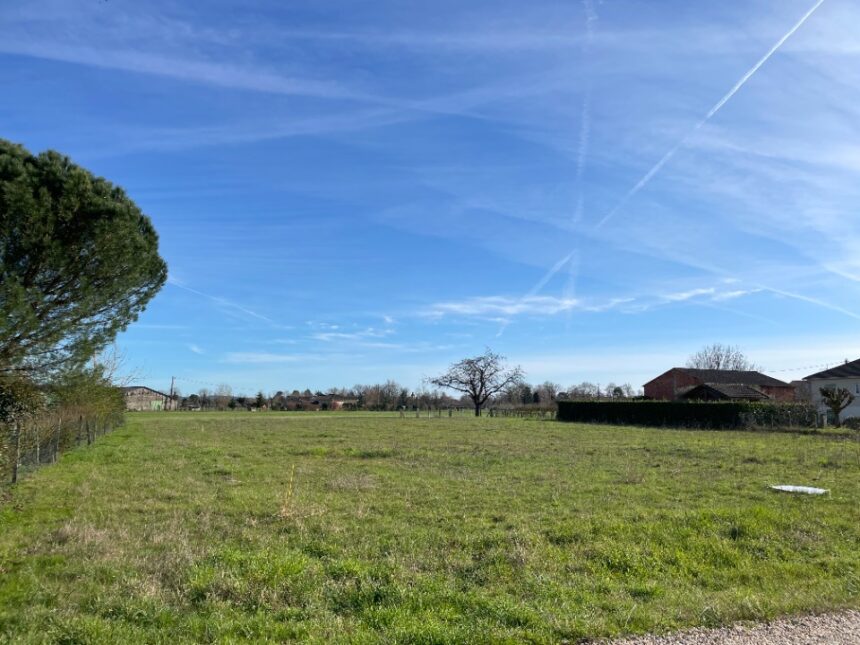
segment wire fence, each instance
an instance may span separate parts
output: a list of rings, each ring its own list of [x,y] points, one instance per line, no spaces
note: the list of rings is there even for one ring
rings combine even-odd
[[[62,454],[79,446],[91,445],[100,437],[122,425],[124,417],[121,412],[98,414],[74,408],[58,408],[31,415],[14,422],[0,425],[0,480],[15,484],[23,474],[35,470],[41,466],[56,463]]]

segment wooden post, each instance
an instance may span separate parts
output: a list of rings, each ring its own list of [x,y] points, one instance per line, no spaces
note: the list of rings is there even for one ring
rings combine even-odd
[[[56,425],[54,440],[53,444],[53,449],[52,462],[56,463],[58,459],[59,446],[62,427],[62,420],[58,417]]]
[[[13,423],[13,458],[11,483],[15,484],[17,482],[18,474],[18,469],[20,457],[20,428],[17,421]]]

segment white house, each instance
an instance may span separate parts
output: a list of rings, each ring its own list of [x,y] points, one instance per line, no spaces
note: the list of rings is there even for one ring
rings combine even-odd
[[[839,414],[842,420],[852,417],[860,417],[860,359],[807,376],[803,379],[810,385],[812,401],[823,414],[827,409],[822,403],[822,398],[820,392],[821,388],[845,388],[855,397],[854,401]]]

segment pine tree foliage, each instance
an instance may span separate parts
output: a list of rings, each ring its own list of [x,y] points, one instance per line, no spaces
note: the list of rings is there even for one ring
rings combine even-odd
[[[34,156],[21,146],[0,139],[0,374],[43,375],[59,369],[78,368],[134,320],[166,281],[167,267],[158,252],[158,238],[151,222],[122,189],[74,164],[69,158],[50,150]]]

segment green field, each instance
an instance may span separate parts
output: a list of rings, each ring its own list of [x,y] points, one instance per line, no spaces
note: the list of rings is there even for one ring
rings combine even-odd
[[[840,437],[619,428],[520,419],[428,418],[327,413],[158,413],[129,416],[127,426],[27,477],[0,502],[0,642],[146,642],[314,640],[320,642],[554,642],[860,606],[860,443]],[[832,489],[826,497],[793,496],[769,491],[774,483],[807,484]]]

